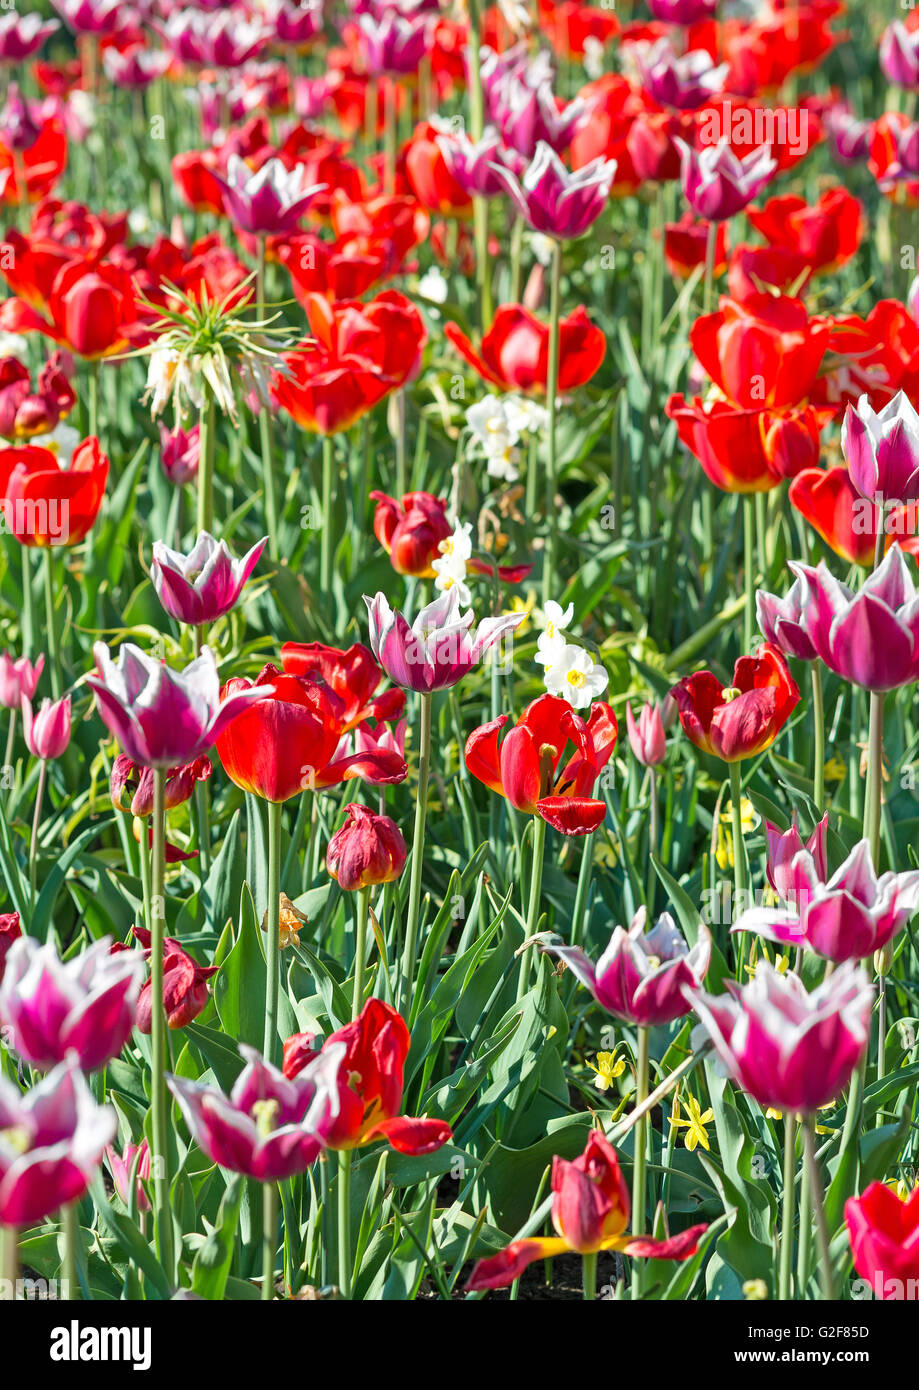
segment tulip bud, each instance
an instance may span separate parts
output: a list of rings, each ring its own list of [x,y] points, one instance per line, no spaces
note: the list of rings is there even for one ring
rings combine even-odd
[[[893,961],[893,941],[891,940],[874,953],[874,967],[876,972],[879,977],[886,977],[889,973],[891,969]]]
[[[650,767],[660,764],[666,756],[666,747],[664,727],[660,711],[656,705],[649,702],[644,705],[636,722],[629,704],[626,708],[629,743],[635,757],[642,765]]]
[[[33,666],[27,657],[15,659],[5,652],[0,655],[0,705],[8,709],[19,709],[23,697],[30,700],[34,694],[44,665],[44,656],[40,655]]]
[[[806,468],[818,466],[820,457],[820,420],[815,411],[809,408],[783,415],[765,414],[761,424],[764,455],[775,472],[786,478],[795,477]]]
[[[407,848],[400,830],[389,817],[377,815],[361,804],[350,804],[347,808],[347,821],[329,842],[326,862],[329,873],[347,892],[392,881],[402,872],[407,856]]]
[[[24,695],[21,702],[24,738],[32,755],[47,761],[61,756],[69,744],[71,729],[71,697],[68,695],[61,700],[53,702],[46,698],[42,702],[37,714],[33,715],[29,700]]]

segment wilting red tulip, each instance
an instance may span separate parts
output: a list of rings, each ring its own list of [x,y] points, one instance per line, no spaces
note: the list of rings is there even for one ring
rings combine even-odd
[[[13,942],[21,937],[20,914],[16,911],[6,913],[0,913],[0,982],[2,982],[5,966],[5,961]]]
[[[110,462],[101,451],[98,439],[94,437],[83,441],[74,452],[68,468],[62,468],[56,455],[49,450],[33,445],[0,450],[0,505],[7,527],[21,544],[40,547],[74,545],[84,540],[97,518],[104,497]]]
[[[740,304],[722,296],[718,312],[698,318],[690,333],[690,343],[705,371],[729,400],[747,410],[770,406],[778,409],[797,405],[809,396],[828,344],[831,327],[824,321],[809,318],[805,305],[800,300],[761,293]]]
[[[876,507],[861,496],[853,484],[847,468],[840,466],[826,470],[809,468],[801,472],[793,481],[789,489],[789,500],[834,552],[852,564],[867,568],[874,565],[877,529]]]
[[[627,1232],[631,1207],[629,1193],[614,1149],[599,1130],[591,1130],[583,1153],[572,1162],[554,1156],[552,1168],[552,1221],[558,1236],[516,1240],[497,1255],[478,1261],[466,1286],[470,1292],[509,1286],[532,1262],[570,1252],[586,1256],[604,1250],[619,1250],[627,1256],[685,1260],[693,1254],[706,1225],[693,1226],[677,1236],[659,1241],[644,1237],[630,1237]]]
[[[110,777],[110,794],[114,807],[136,817],[145,818],[153,814],[154,777],[152,768],[137,765],[126,754],[118,754],[114,761]],[[189,800],[197,783],[210,777],[213,768],[209,758],[202,756],[187,764],[166,769],[165,809],[171,809]],[[125,797],[130,798],[126,806]]]
[[[405,708],[405,693],[395,686],[375,694],[384,674],[370,650],[362,644],[354,644],[345,651],[316,642],[309,643],[287,642],[281,647],[282,667],[285,673],[324,682],[342,702],[342,732],[346,733],[370,720],[386,721],[399,719]]]
[[[163,942],[163,1002],[168,1026],[173,1029],[181,1028],[194,1020],[204,1009],[209,999],[207,981],[219,970],[217,966],[202,967],[184,949],[178,940],[166,937]],[[136,1026],[141,1033],[149,1035],[152,1029],[152,981],[148,979],[141,990],[136,1009]],[[131,931],[148,955],[151,948],[151,932],[135,924]]]
[[[382,1138],[400,1153],[420,1155],[437,1151],[453,1136],[450,1127],[441,1120],[401,1115],[403,1072],[411,1041],[408,1028],[398,1012],[380,999],[370,998],[356,1020],[327,1037],[319,1054],[315,1053],[311,1034],[295,1034],[284,1043],[284,1076],[294,1078],[319,1055],[344,1051],[338,1075],[338,1112],[322,1134],[329,1148],[348,1150]]]
[[[328,685],[311,677],[285,674],[272,665],[266,665],[254,683],[245,678],[234,678],[222,688],[221,701],[229,700],[240,692],[270,686],[271,694],[237,717],[217,739],[216,750],[227,774],[236,785],[270,802],[281,803],[304,791],[325,787],[359,776],[376,784],[402,781],[406,770],[404,760],[388,750],[335,757],[344,727],[345,705]]]
[[[919,1300],[919,1187],[915,1187],[904,1200],[882,1182],[873,1181],[860,1196],[848,1198],[845,1207],[845,1217],[856,1271],[871,1284],[874,1296],[886,1300]]]
[[[376,490],[369,495],[377,504],[373,525],[375,536],[387,552],[397,573],[424,578],[435,578],[432,561],[438,558],[440,544],[453,534],[454,529],[447,517],[446,500],[422,491],[405,494],[400,501]]]
[[[701,671],[684,679],[670,691],[677,704],[683,730],[695,746],[728,762],[756,756],[770,746],[800,700],[800,692],[781,653],[769,644],[763,644],[750,656],[741,657],[735,665],[732,685],[726,689],[711,671]]]
[[[456,324],[448,323],[444,325],[444,335],[484,380],[498,386],[502,391],[529,394],[546,394],[548,374],[549,326],[520,304],[504,304],[497,309],[491,327],[483,337],[480,351],[476,350],[469,339]],[[604,333],[590,322],[586,310],[580,305],[560,324],[559,393],[572,392],[589,382],[599,369],[605,357],[606,341]]]
[[[465,745],[466,766],[477,779],[509,801],[518,810],[539,816],[555,829],[568,836],[588,834],[597,829],[606,816],[606,804],[591,795],[598,778],[614,751],[618,729],[612,707],[601,702],[592,705],[587,722],[564,700],[548,694],[535,699],[526,709],[499,745],[499,735],[509,719],[505,714],[471,732]],[[574,751],[569,760],[561,761],[569,743]]]
[[[98,1169],[104,1149],[114,1137],[118,1122],[113,1108],[97,1106],[87,1083],[73,1059],[63,1062],[23,1095],[16,1084],[0,1074],[0,1113],[4,1133],[16,1142],[0,1142],[0,1225],[15,1228],[35,1225],[60,1208],[81,1198]]]
[[[399,827],[388,817],[376,814],[363,805],[352,803],[345,807],[347,818],[345,824],[331,837],[325,861],[329,872],[343,890],[354,891],[395,880],[401,873],[407,857],[407,847]]]

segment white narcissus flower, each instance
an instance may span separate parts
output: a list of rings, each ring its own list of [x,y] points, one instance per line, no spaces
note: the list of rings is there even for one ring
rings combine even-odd
[[[569,643],[565,645],[559,657],[545,672],[545,682],[548,693],[566,700],[576,709],[585,708],[601,696],[608,684],[608,674],[603,666],[596,663],[585,649]]]
[[[469,408],[466,415],[467,425],[474,435],[486,458],[488,475],[509,482],[515,481],[519,475],[517,464],[518,454],[515,446],[521,437],[518,428],[511,421],[506,402],[495,395],[489,395]]]
[[[567,645],[563,632],[572,619],[574,608],[572,602],[563,610],[559,604],[553,600],[547,600],[543,608],[543,628],[538,640],[535,661],[547,668],[555,664],[561,657]]]
[[[447,281],[438,267],[432,266],[419,279],[417,287],[418,293],[424,298],[437,304],[442,304],[446,302],[449,291]]]
[[[453,535],[440,543],[440,556],[432,562],[432,568],[436,574],[435,587],[443,592],[455,588],[461,604],[467,606],[471,603],[471,595],[466,582],[466,565],[472,554],[471,523],[456,523]]]
[[[28,359],[29,344],[26,336],[0,330],[0,358],[9,357],[14,357],[25,363]]]
[[[548,410],[534,401],[521,397],[510,396],[505,399],[505,417],[511,428],[516,429],[519,435],[533,434],[546,430],[548,425]]]

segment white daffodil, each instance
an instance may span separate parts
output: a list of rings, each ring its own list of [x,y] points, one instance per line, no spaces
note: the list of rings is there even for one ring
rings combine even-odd
[[[517,444],[520,437],[519,431],[510,419],[505,400],[490,394],[469,408],[466,414],[467,424],[485,456],[488,476],[511,482],[519,477]]]
[[[432,562],[432,568],[436,575],[435,588],[444,592],[455,588],[462,606],[471,605],[471,596],[466,580],[466,565],[472,554],[471,523],[457,523],[452,536],[447,538],[440,543],[440,556]]]
[[[538,664],[548,668],[556,663],[562,655],[567,645],[565,638],[562,634],[573,617],[573,604],[569,604],[564,610],[553,600],[547,600],[543,608],[543,627],[538,639],[535,660]]]
[[[545,682],[548,693],[566,700],[576,709],[586,708],[604,692],[608,684],[608,674],[604,667],[594,662],[589,652],[573,644],[566,644],[558,659],[545,670]]]

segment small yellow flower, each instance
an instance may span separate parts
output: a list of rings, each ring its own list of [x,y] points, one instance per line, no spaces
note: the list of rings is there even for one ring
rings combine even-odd
[[[535,590],[529,590],[525,598],[518,594],[512,596],[509,606],[509,611],[515,614],[524,613],[524,620],[516,630],[516,637],[521,636],[527,630],[531,613],[536,605],[537,595]]]
[[[763,1301],[768,1299],[768,1288],[766,1282],[761,1279],[752,1279],[744,1282],[742,1286],[742,1292],[745,1299],[749,1301]]]
[[[919,1185],[919,1175],[914,1174],[909,1178],[902,1176],[895,1180],[890,1181],[888,1185],[896,1194],[899,1199],[905,1202]]]
[[[783,1112],[774,1108],[768,1107],[765,1112],[767,1118],[777,1121],[783,1120],[784,1116]],[[830,1127],[819,1125],[815,1125],[815,1133],[819,1135],[826,1135],[836,1132]],[[819,1111],[831,1110],[835,1108],[834,1102],[828,1104],[819,1108]]]
[[[674,1095],[673,1109],[669,1122],[672,1130],[686,1127],[687,1132],[683,1139],[687,1150],[692,1152],[699,1143],[707,1151],[711,1150],[706,1128],[713,1120],[713,1111],[710,1107],[703,1114],[699,1101],[691,1094],[687,1092],[684,1102],[686,1118],[680,1116],[680,1099]]]
[[[625,1070],[625,1062],[623,1058],[616,1058],[614,1053],[604,1052],[597,1053],[596,1065],[588,1060],[587,1065],[597,1074],[594,1083],[595,1088],[604,1092],[609,1089],[615,1079],[622,1075]]]
[[[834,782],[838,783],[844,781],[847,774],[847,769],[842,759],[837,755],[835,755],[825,762],[824,769],[824,773],[825,783]]]
[[[717,830],[716,861],[722,872],[734,866],[733,840],[733,803],[728,802],[724,811],[721,813]],[[744,836],[753,833],[761,822],[751,801],[746,797],[741,798],[741,827]]]

